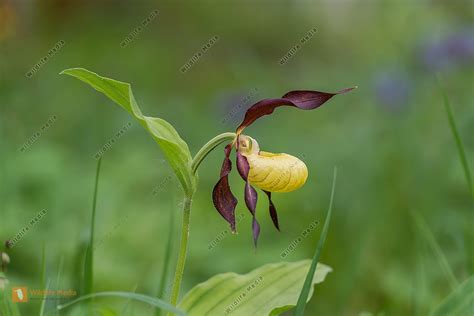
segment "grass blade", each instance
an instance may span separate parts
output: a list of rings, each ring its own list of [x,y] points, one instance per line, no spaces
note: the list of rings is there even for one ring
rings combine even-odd
[[[174,220],[174,210],[172,209],[170,213],[169,222],[169,227],[167,244],[165,252],[164,263],[163,269],[161,274],[161,278],[157,295],[158,298],[164,298],[166,284],[167,284],[169,272],[171,264],[171,254],[173,246],[173,238],[175,229]],[[158,316],[162,316],[162,309],[157,309],[155,315]]]
[[[133,303],[132,299],[129,298],[125,303],[120,314],[120,315],[127,316],[131,316],[135,315],[134,311],[134,307],[132,303]],[[136,284],[133,289],[132,293],[136,293],[138,286],[138,284]]]
[[[130,292],[101,292],[85,295],[65,304],[58,306],[58,310],[62,310],[70,306],[80,302],[98,297],[117,297],[130,299],[138,301],[143,302],[150,305],[176,314],[182,316],[186,316],[185,312],[181,310],[162,300],[152,297],[141,294]]]
[[[41,305],[39,316],[44,316],[45,314],[46,304],[47,300],[46,296],[49,289],[49,286],[50,282],[48,281],[43,289],[45,290],[45,293],[42,300]]]
[[[472,181],[471,174],[468,162],[466,156],[464,147],[460,136],[457,127],[456,122],[454,117],[449,99],[445,90],[441,83],[440,79],[437,76],[438,85],[443,97],[444,105],[450,127],[452,133],[455,140],[458,151],[459,158],[462,166],[470,194],[474,199],[474,194]]]
[[[465,281],[457,288],[438,306],[434,309],[430,315],[434,316],[453,315],[467,315],[474,310],[469,311],[474,305],[469,306],[469,304],[474,304],[474,276],[472,276]]]
[[[335,190],[337,174],[337,167],[334,168],[333,179],[330,201],[328,210],[326,218],[320,238],[318,242],[316,250],[309,270],[307,275],[296,306],[294,314],[296,316],[303,316],[306,305],[307,299],[308,299],[312,284],[312,282],[323,246],[328,232],[332,211],[333,202]]]
[[[55,283],[56,285],[56,289],[60,289],[61,287],[61,277],[63,270],[64,260],[64,256],[61,256],[59,263],[58,270]],[[56,313],[53,314],[58,315],[59,315],[59,310],[58,312],[57,307],[59,304],[60,300],[56,300],[54,305]]]
[[[46,246],[44,241],[42,244],[42,249],[41,268],[41,278],[40,280],[41,284],[41,288],[42,286],[43,290],[46,284]]]
[[[89,244],[87,248],[85,260],[84,273],[85,282],[84,289],[84,293],[88,294],[92,293],[93,287],[93,252],[94,238],[95,222],[96,208],[98,185],[99,177],[100,173],[101,163],[102,158],[99,158],[97,164],[94,191],[93,195],[92,212],[91,220],[90,235]]]
[[[12,289],[10,286],[10,284],[6,283],[4,288],[0,290],[0,315],[13,316],[21,316],[18,306],[20,304],[13,303],[12,300]],[[5,282],[6,278],[6,277],[3,272],[0,271],[0,279],[4,279]]]
[[[46,283],[46,247],[45,242],[43,242],[42,247],[41,269],[41,289],[43,290],[47,290],[48,285]],[[46,295],[47,291],[45,291],[45,293],[43,296],[40,307],[39,315],[42,316],[44,315],[44,313],[46,302]]]
[[[432,250],[438,262],[443,270],[447,280],[453,290],[459,285],[458,281],[455,276],[450,266],[446,257],[442,251],[434,236],[422,216],[417,212],[413,212],[412,214],[421,234],[424,238]]]
[[[438,85],[443,97],[444,105],[451,131],[457,147],[459,157],[464,173],[469,192],[472,198],[474,199],[474,191],[471,174],[468,162],[463,144],[457,128],[456,121],[453,114],[451,104],[445,89],[444,88],[439,77],[437,77],[437,81]],[[467,257],[468,265],[471,269],[471,273],[474,272],[473,249],[472,241],[469,234],[465,235],[466,242],[468,245],[468,252]],[[473,230],[472,221],[472,217],[469,222],[471,222],[470,229]]]

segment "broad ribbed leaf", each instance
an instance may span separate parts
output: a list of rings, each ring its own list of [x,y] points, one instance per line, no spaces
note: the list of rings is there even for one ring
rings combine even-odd
[[[443,302],[432,311],[431,315],[435,316],[454,315],[452,316],[460,315],[472,315],[474,306],[474,276],[471,277],[458,286]]]
[[[132,115],[152,136],[162,149],[169,163],[176,174],[186,193],[190,194],[194,193],[196,186],[196,179],[194,175],[191,171],[191,164],[192,158],[188,147],[186,143],[179,135],[173,126],[166,121],[160,118],[144,116],[141,111],[133,95],[130,84],[103,77],[97,74],[82,68],[73,68],[62,71],[61,74],[66,74],[74,77],[88,84],[98,91],[104,94]]]
[[[158,308],[174,313],[179,316],[186,316],[187,314],[183,311],[160,299],[145,295],[131,292],[99,292],[82,296],[69,302],[64,304],[57,307],[58,310],[62,310],[66,308],[81,302],[95,298],[103,297],[112,298],[125,298],[136,301],[142,302],[154,307]]]
[[[217,275],[191,289],[182,300],[178,307],[186,312],[191,316],[214,316],[219,316],[229,314],[236,316],[260,316],[277,315],[292,308],[296,303],[311,263],[310,259],[296,262],[284,262],[273,264],[268,264],[256,269],[245,275],[241,275],[234,273],[226,273]],[[333,270],[324,264],[318,264],[312,283],[315,284],[323,282],[327,274]]]

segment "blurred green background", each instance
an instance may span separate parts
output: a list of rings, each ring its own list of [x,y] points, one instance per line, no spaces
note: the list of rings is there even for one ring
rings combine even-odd
[[[174,125],[194,154],[209,138],[226,131],[233,131],[242,118],[246,108],[260,99],[278,97],[294,89],[333,91],[357,85],[359,89],[335,98],[316,111],[304,112],[282,107],[245,130],[258,141],[262,150],[287,153],[303,158],[311,174],[304,188],[290,194],[273,194],[283,232],[274,230],[267,209],[267,201],[261,193],[257,214],[262,230],[257,251],[252,244],[250,217],[243,202],[243,185],[237,172],[231,175],[232,186],[240,201],[236,212],[244,215],[236,235],[228,234],[214,246],[209,245],[229,227],[212,206],[211,193],[218,176],[223,157],[222,149],[213,152],[200,167],[200,181],[193,207],[188,261],[182,293],[213,275],[231,270],[241,274],[269,262],[301,260],[312,257],[327,209],[334,165],[339,169],[333,218],[321,260],[335,269],[317,289],[307,308],[307,315],[357,315],[363,312],[388,315],[424,315],[451,291],[445,275],[411,215],[414,210],[422,214],[460,282],[473,273],[474,233],[473,206],[434,76],[438,72],[450,98],[469,162],[473,165],[474,141],[474,74],[473,1],[256,1],[203,1],[197,2],[53,0],[45,1],[0,1],[0,240],[11,239],[44,208],[48,213],[8,252],[12,261],[7,270],[11,285],[39,287],[42,244],[46,247],[48,276],[56,276],[61,259],[64,263],[60,287],[79,290],[81,255],[88,237],[96,161],[93,155],[112,139],[117,140],[103,156],[97,210],[94,290],[134,291],[154,295],[159,284],[171,212],[177,227],[181,218],[179,185],[158,147],[140,126],[112,102],[79,81],[57,74],[65,68],[83,67],[114,79],[131,83],[138,102],[146,115],[162,117]],[[315,219],[321,224],[284,259],[279,256]],[[216,34],[220,39],[184,74],[179,70]],[[314,27],[317,31],[283,66],[278,62]],[[26,74],[62,39],[66,43],[29,78]],[[26,316],[38,309],[39,301],[20,306]],[[156,9],[160,14],[138,32],[134,31]],[[42,134],[24,152],[19,149],[39,130]],[[132,125],[118,140],[114,135],[131,121]],[[134,38],[123,48],[120,43],[133,32]],[[137,303],[139,315],[152,312]],[[41,129],[53,115],[56,119],[49,128]],[[115,300],[112,308],[120,310],[124,302]],[[179,231],[175,232],[175,251],[179,240]]]

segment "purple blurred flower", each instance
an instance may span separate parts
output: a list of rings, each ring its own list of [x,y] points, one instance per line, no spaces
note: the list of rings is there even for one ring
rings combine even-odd
[[[402,71],[386,70],[375,75],[374,84],[375,95],[377,102],[387,107],[388,109],[393,110],[401,109],[409,100],[411,93],[411,81],[408,75]]]
[[[424,43],[421,46],[420,52],[421,62],[424,67],[431,71],[437,71],[449,69],[464,64],[470,63],[474,61],[474,34],[471,29],[463,29],[465,30],[454,32],[439,39],[434,39],[428,40]]]

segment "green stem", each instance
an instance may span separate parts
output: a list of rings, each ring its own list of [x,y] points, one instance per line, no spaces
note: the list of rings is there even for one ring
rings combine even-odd
[[[178,299],[185,266],[187,254],[187,249],[190,227],[190,219],[192,199],[192,195],[186,195],[183,202],[183,216],[181,232],[181,238],[179,251],[173,283],[172,287],[170,303],[176,307]],[[193,173],[195,173],[202,162],[208,154],[220,144],[227,141],[233,141],[237,135],[231,132],[227,132],[216,136],[206,143],[198,152],[193,159],[191,168]]]
[[[193,173],[197,173],[196,172],[199,166],[206,156],[214,149],[219,145],[224,142],[227,141],[232,141],[236,138],[236,134],[231,132],[227,132],[218,135],[205,144],[198,152],[195,156],[192,162],[191,168]]]
[[[176,268],[172,289],[171,294],[171,305],[176,306],[178,300],[180,288],[184,271],[187,253],[187,247],[189,234],[192,197],[185,197],[183,204],[183,216],[181,238],[179,253]]]

